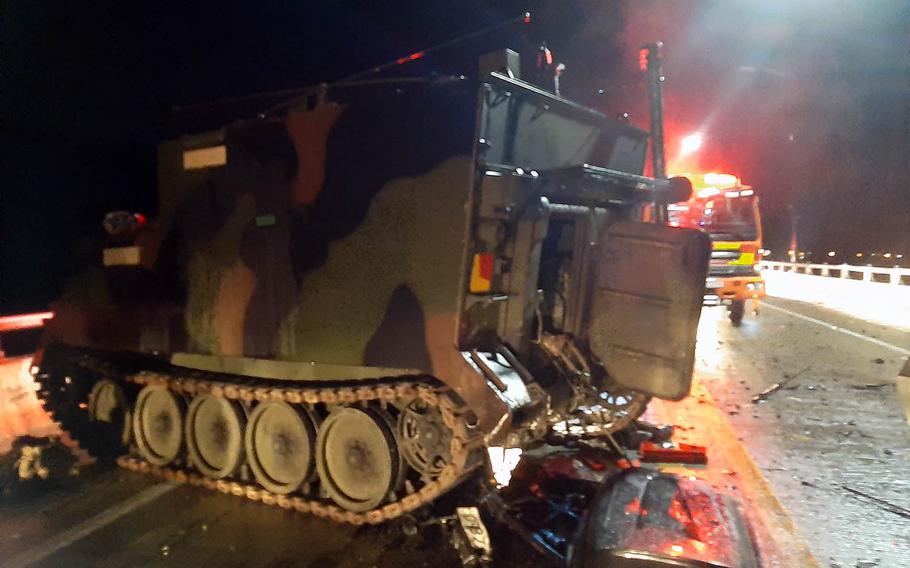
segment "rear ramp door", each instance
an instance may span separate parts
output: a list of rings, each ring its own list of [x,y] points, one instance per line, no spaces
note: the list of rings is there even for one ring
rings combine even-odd
[[[710,253],[710,239],[700,231],[644,223],[620,222],[607,225],[601,235],[598,267],[592,293],[587,334],[591,349],[603,362],[610,376],[620,385],[664,399],[679,400],[688,394],[691,383],[696,335]]]

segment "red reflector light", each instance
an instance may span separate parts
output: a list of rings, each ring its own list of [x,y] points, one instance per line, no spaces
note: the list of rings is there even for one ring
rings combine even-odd
[[[487,279],[491,279],[493,275],[493,271],[494,261],[492,254],[482,254],[478,255],[480,263],[480,273],[481,277]]]
[[[639,449],[640,461],[650,463],[670,463],[703,464],[707,464],[707,452],[705,447],[698,446],[681,443],[675,445],[671,447],[665,447],[649,442],[643,442]]]
[[[422,58],[426,52],[420,51],[421,52],[416,52],[404,57],[397,59],[395,63],[398,65],[400,65]]]
[[[751,244],[740,244],[740,253],[757,253],[758,249],[757,245],[749,243]]]

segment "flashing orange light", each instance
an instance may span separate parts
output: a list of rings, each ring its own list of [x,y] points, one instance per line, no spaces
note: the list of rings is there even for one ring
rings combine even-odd
[[[739,185],[739,181],[736,175],[710,172],[703,175],[704,183],[708,185],[726,187]]]

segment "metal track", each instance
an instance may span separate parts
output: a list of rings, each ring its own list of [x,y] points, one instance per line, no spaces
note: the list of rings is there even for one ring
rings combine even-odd
[[[426,505],[453,487],[482,462],[479,457],[483,444],[483,435],[473,427],[473,414],[454,392],[434,379],[417,377],[396,377],[366,381],[358,381],[357,385],[344,385],[342,381],[318,382],[318,387],[300,386],[295,383],[216,374],[172,367],[156,371],[123,372],[120,366],[95,355],[82,353],[76,366],[83,371],[82,376],[74,379],[53,369],[39,374],[45,407],[80,444],[102,454],[112,450],[85,439],[91,436],[84,393],[92,387],[86,384],[87,377],[115,379],[133,392],[147,385],[164,387],[180,396],[191,397],[206,394],[237,401],[249,407],[258,402],[276,400],[314,408],[318,405],[402,407],[417,399],[439,411],[444,424],[452,433],[450,448],[452,460],[433,478],[422,476],[416,484],[409,480],[395,495],[395,499],[366,512],[348,511],[321,497],[317,483],[310,484],[308,492],[285,495],[275,494],[242,477],[214,480],[199,474],[183,458],[180,465],[156,466],[136,456],[120,456],[116,462],[124,468],[261,502],[265,504],[312,514],[338,522],[355,525],[383,523]]]

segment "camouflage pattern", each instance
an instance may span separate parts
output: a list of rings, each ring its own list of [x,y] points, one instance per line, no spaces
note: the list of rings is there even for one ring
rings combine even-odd
[[[465,220],[465,205],[471,185],[474,96],[467,84],[439,88],[425,87],[410,93],[371,93],[365,102],[329,103],[312,110],[293,111],[281,119],[258,120],[225,128],[221,133],[164,143],[160,151],[160,212],[152,230],[141,236],[145,286],[118,302],[111,291],[135,270],[90,268],[76,279],[64,299],[83,308],[123,311],[164,302],[183,307],[183,335],[157,347],[166,352],[180,351],[357,365],[379,365],[432,371],[426,336],[430,328],[452,340]],[[187,170],[181,166],[184,149],[219,144],[228,147],[224,166]],[[161,325],[145,317],[131,322],[138,329],[106,339],[87,332],[75,342],[137,350],[142,327]]]

